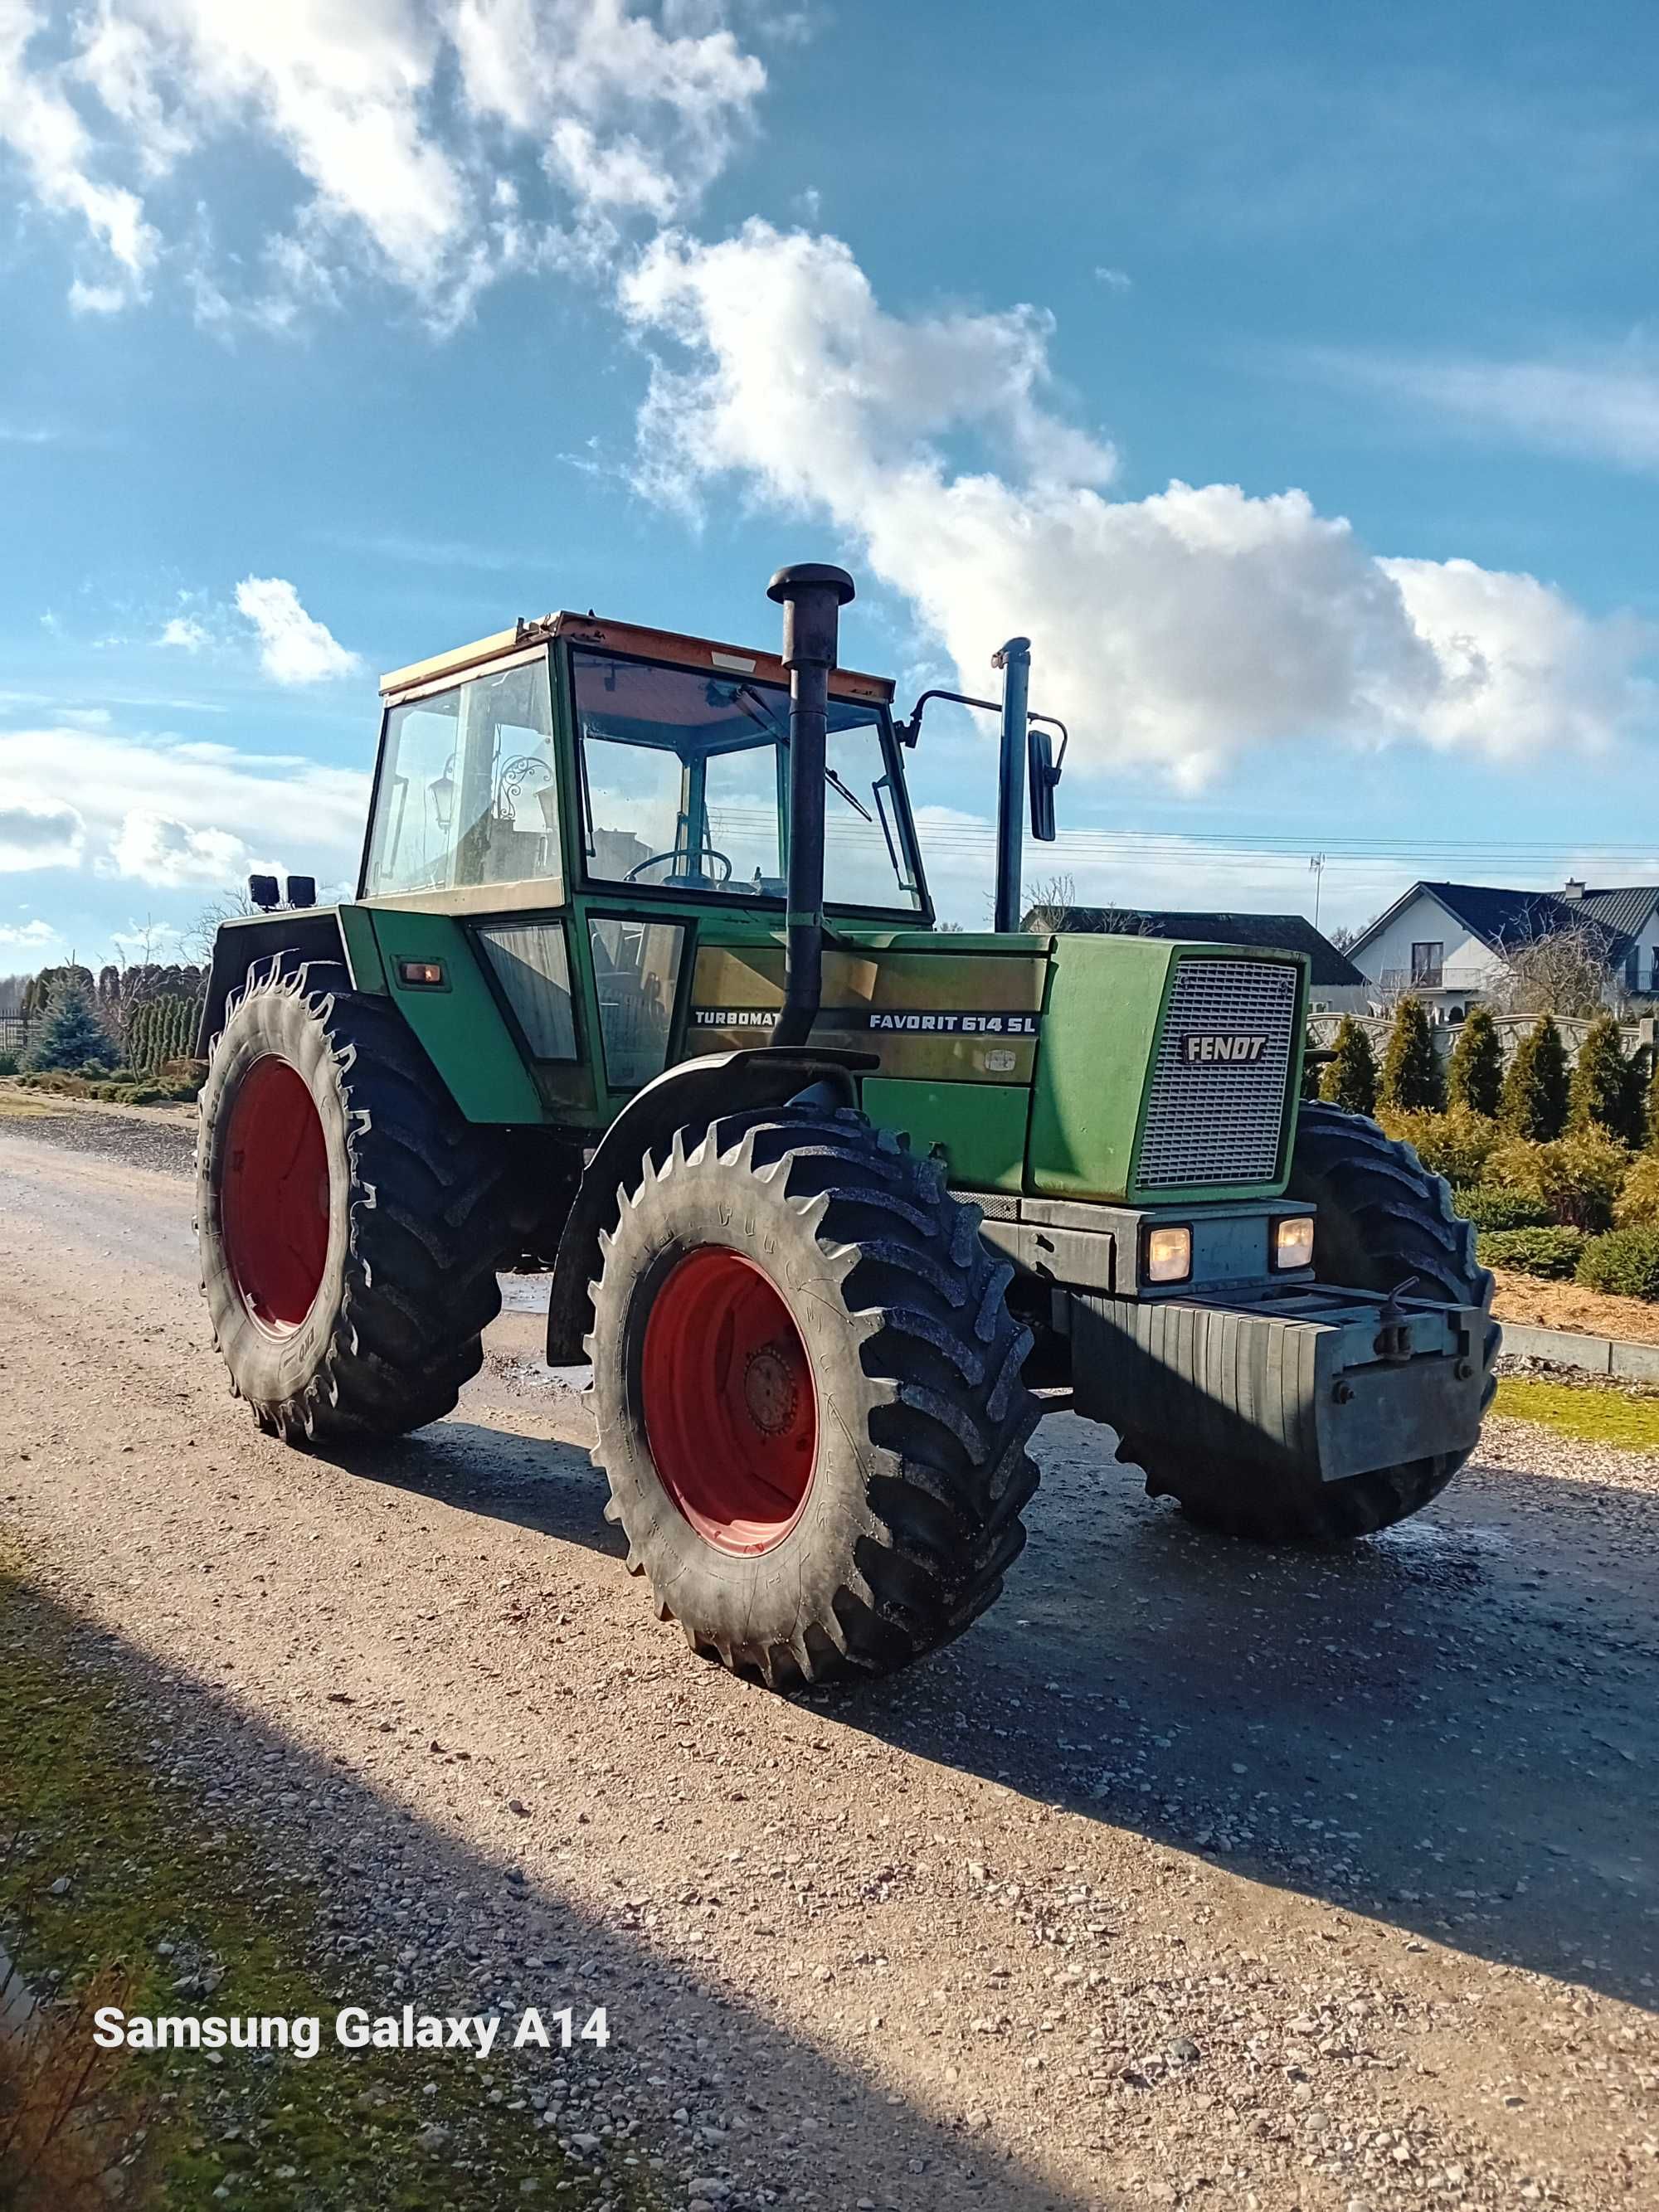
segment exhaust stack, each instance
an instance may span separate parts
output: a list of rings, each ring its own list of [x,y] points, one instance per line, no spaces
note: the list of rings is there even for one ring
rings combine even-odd
[[[785,981],[783,1004],[770,1041],[775,1046],[798,1046],[806,1042],[821,1003],[823,924],[824,831],[828,684],[837,658],[839,610],[855,596],[853,578],[833,565],[804,562],[781,568],[769,583],[768,596],[784,608],[781,658],[790,674],[790,702]]]

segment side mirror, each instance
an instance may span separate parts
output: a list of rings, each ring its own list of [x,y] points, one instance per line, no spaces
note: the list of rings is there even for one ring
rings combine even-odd
[[[1062,772],[1054,756],[1053,743],[1048,730],[1034,723],[1028,727],[1028,775],[1031,837],[1039,842],[1054,842],[1056,836],[1055,789]]]

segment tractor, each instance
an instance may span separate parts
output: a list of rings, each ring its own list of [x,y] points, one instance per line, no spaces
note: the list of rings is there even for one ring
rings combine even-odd
[[[1309,979],[1304,955],[1279,948],[1020,930],[1021,836],[1052,837],[1065,732],[1029,708],[1028,641],[1001,650],[1000,734],[994,931],[937,929],[904,771],[931,697],[896,720],[891,683],[837,665],[845,571],[808,563],[777,573],[781,654],[562,611],[389,674],[356,896],[320,907],[308,879],[253,878],[254,912],[219,929],[203,1019],[198,1214],[204,1291],[234,1389],[274,1436],[347,1455],[441,1419],[478,1368],[503,1269],[549,1269],[548,1362],[590,1364],[595,1451],[633,1571],[696,1651],[775,1689],[891,1672],[957,1635],[994,1601],[1024,1543],[1037,1419],[1063,1410],[1107,1426],[1122,1459],[1203,1527],[1237,1538],[1334,1540],[1376,1532],[1425,1506],[1468,1457],[1492,1386],[1492,1285],[1444,1183],[1370,1121],[1301,1097]]]

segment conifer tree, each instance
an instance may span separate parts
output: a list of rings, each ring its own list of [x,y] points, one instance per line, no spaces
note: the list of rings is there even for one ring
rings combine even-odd
[[[1624,1056],[1618,1022],[1610,1012],[1597,1018],[1591,1024],[1581,1045],[1570,1081],[1568,1123],[1572,1127],[1596,1127],[1632,1146],[1640,1141],[1643,1118],[1636,1072]]]
[[[1499,1111],[1504,1073],[1501,1045],[1493,1018],[1488,1009],[1479,1005],[1469,1009],[1450,1059],[1449,1073],[1449,1103],[1494,1118]]]
[[[1380,1093],[1382,1104],[1400,1111],[1441,1111],[1445,1106],[1445,1075],[1434,1045],[1431,1026],[1422,1002],[1413,995],[1403,997],[1397,1007],[1385,1051]]]
[[[1502,1094],[1502,1120],[1515,1133],[1533,1141],[1550,1141],[1560,1135],[1565,1124],[1568,1103],[1569,1079],[1565,1047],[1553,1018],[1547,1013],[1520,1042],[1505,1075]]]
[[[76,977],[61,984],[50,1000],[43,1028],[29,1050],[28,1066],[34,1071],[57,1070],[76,1071],[90,1064],[108,1069],[114,1063],[114,1050],[108,1033],[96,1014],[90,990]]]
[[[1344,1016],[1337,1031],[1332,1060],[1326,1065],[1321,1085],[1322,1098],[1352,1112],[1366,1115],[1373,1114],[1376,1102],[1376,1073],[1375,1060],[1366,1033],[1351,1016]]]

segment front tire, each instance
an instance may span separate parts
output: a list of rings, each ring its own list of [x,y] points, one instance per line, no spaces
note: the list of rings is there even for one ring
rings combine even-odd
[[[353,994],[339,963],[275,963],[252,975],[229,1006],[201,1096],[198,1173],[198,1229],[203,1292],[233,1386],[266,1430],[295,1444],[398,1436],[441,1417],[482,1363],[481,1332],[501,1308],[495,1268],[510,1237],[504,1203],[505,1158],[499,1145],[460,1118],[421,1050],[386,1002]]]
[[[1423,1167],[1410,1146],[1391,1139],[1374,1121],[1322,1102],[1302,1103],[1287,1196],[1317,1206],[1316,1246],[1322,1280],[1387,1293],[1415,1275],[1418,1295],[1490,1311],[1493,1278],[1476,1261],[1474,1228],[1455,1212],[1448,1182]],[[1172,1439],[1125,1434],[1117,1455],[1144,1468],[1149,1493],[1174,1495],[1190,1519],[1224,1534],[1269,1540],[1336,1541],[1374,1533],[1415,1514],[1441,1492],[1469,1457],[1468,1450],[1443,1453],[1326,1483],[1269,1475],[1253,1467],[1185,1457]],[[1492,1401],[1501,1332],[1488,1318],[1484,1334],[1484,1407]]]
[[[1031,1337],[1010,1317],[1003,1297],[1012,1273],[982,1243],[976,1212],[950,1197],[938,1164],[915,1158],[854,1111],[788,1106],[726,1119],[645,1167],[604,1248],[591,1340],[598,1448],[612,1494],[606,1513],[628,1535],[629,1570],[650,1579],[660,1618],[678,1620],[693,1649],[772,1687],[893,1671],[960,1633],[993,1601],[1025,1539],[1020,1515],[1037,1481],[1025,1446],[1038,1411],[1020,1376]]]

